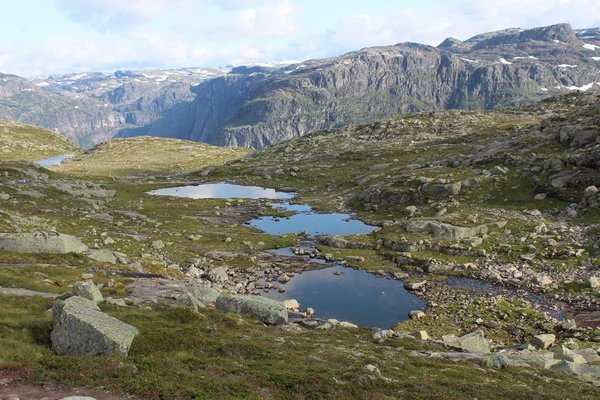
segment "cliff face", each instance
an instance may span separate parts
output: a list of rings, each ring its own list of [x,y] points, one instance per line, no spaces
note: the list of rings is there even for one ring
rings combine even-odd
[[[198,97],[185,108],[164,118],[144,131],[148,134],[204,141],[215,144],[258,148],[317,130],[370,121],[400,114],[449,109],[491,109],[529,104],[549,95],[577,90],[600,90],[600,78],[597,73],[600,62],[600,34],[597,29],[574,32],[568,24],[553,26],[528,30],[510,29],[476,36],[464,42],[450,38],[436,48],[412,43],[364,49],[326,60],[313,60],[290,66],[269,74],[235,74],[199,85],[194,91]]]
[[[190,88],[201,82],[225,74],[220,71],[204,69],[184,69],[168,71],[118,71],[113,74],[90,73],[74,74],[26,79],[13,75],[0,75],[0,118],[15,120],[21,122],[41,126],[62,134],[71,140],[82,145],[90,145],[110,139],[114,134],[123,129],[150,125],[162,116],[167,110],[192,101],[195,97]]]

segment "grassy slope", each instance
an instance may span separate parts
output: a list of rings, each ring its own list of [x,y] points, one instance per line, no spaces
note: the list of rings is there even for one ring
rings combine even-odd
[[[63,172],[84,176],[113,176],[168,173],[188,171],[212,165],[218,165],[247,154],[250,150],[238,148],[221,148],[200,143],[181,140],[149,137],[137,137],[128,139],[117,139],[104,143],[58,167]]]
[[[70,142],[64,137],[54,132],[41,128],[29,125],[22,124],[11,121],[0,120],[0,160],[7,161],[34,161],[61,155],[75,153],[79,151],[77,146]]]

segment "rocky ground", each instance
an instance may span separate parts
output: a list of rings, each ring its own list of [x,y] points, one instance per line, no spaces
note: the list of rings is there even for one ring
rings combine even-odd
[[[599,299],[598,266],[598,194],[599,96],[580,94],[548,100],[526,108],[491,112],[450,112],[409,116],[373,124],[317,133],[244,156],[230,151],[190,165],[188,151],[168,143],[172,161],[153,169],[149,153],[167,142],[144,146],[144,139],[118,141],[51,170],[20,162],[0,162],[0,339],[3,347],[13,349],[0,356],[1,368],[20,371],[21,388],[36,388],[36,382],[51,381],[77,387],[102,386],[114,393],[128,393],[144,398],[242,397],[247,398],[363,397],[376,392],[382,397],[431,398],[517,398],[527,389],[529,398],[596,398],[599,392],[591,385],[582,385],[573,375],[598,384]],[[386,329],[359,328],[348,322],[316,319],[301,304],[287,303],[288,312],[266,313],[250,299],[266,290],[280,290],[300,272],[329,266],[334,262],[369,271],[383,279],[395,279],[427,302],[427,310],[411,312],[410,318]],[[294,202],[306,202],[319,211],[353,211],[357,217],[378,227],[371,235],[308,237],[302,233],[272,237],[243,223],[258,216],[290,216],[268,200],[207,199],[201,200],[147,195],[148,191],[162,187],[221,180],[298,192]],[[128,358],[112,355],[106,358],[54,356],[50,334],[57,324],[45,310],[75,294],[83,297],[80,281],[92,282],[106,302],[87,307],[136,328]],[[137,148],[139,169],[126,167],[126,149]],[[295,256],[276,255],[265,250],[292,246]],[[102,153],[114,158],[110,164],[101,160]]]

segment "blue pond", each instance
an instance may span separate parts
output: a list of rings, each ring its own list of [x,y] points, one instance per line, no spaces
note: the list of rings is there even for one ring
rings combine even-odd
[[[36,161],[34,163],[40,166],[45,166],[43,167],[49,166],[58,165],[64,161],[66,159],[70,158],[74,156],[74,154],[66,154],[68,155],[63,155],[50,158]]]
[[[280,293],[276,290],[271,290],[263,296],[281,301],[289,299],[296,299],[303,309],[310,307],[314,308],[316,317],[325,319],[332,318],[351,322],[361,326],[377,327],[387,329],[396,323],[407,319],[407,314],[412,310],[425,309],[426,303],[404,289],[402,282],[384,278],[377,277],[365,271],[357,270],[339,265],[335,265],[328,268],[304,272],[296,275],[285,285],[286,293]],[[342,272],[339,276],[334,275],[335,271]]]
[[[215,184],[208,184],[189,186],[176,187],[160,189],[149,192],[149,194],[156,195],[161,195],[197,199],[220,198],[218,199],[240,198],[261,199],[259,198],[270,199],[290,199],[294,197],[293,193],[278,192],[274,189],[267,189],[255,186],[245,186],[223,183],[217,183]]]

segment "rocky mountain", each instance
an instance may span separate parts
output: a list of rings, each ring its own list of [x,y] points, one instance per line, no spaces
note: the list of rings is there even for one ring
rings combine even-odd
[[[393,46],[368,48],[329,59],[312,60],[286,67],[273,72],[266,70],[238,71],[204,82],[193,89],[197,99],[173,111],[153,124],[139,129],[122,131],[119,136],[149,135],[181,138],[221,145],[259,148],[317,130],[376,120],[399,114],[452,109],[492,109],[529,104],[553,94],[600,89],[600,29],[573,30],[567,23],[528,30],[510,29],[478,35],[463,42],[450,37],[436,47],[404,42]]]
[[[0,117],[8,119],[40,126],[60,133],[84,146],[110,139],[115,133],[124,128],[148,125],[157,120],[165,111],[196,98],[190,88],[208,79],[226,74],[224,71],[210,69],[189,68],[177,70],[127,71],[118,71],[112,74],[94,73],[73,74],[26,79],[14,75],[0,74]]]

